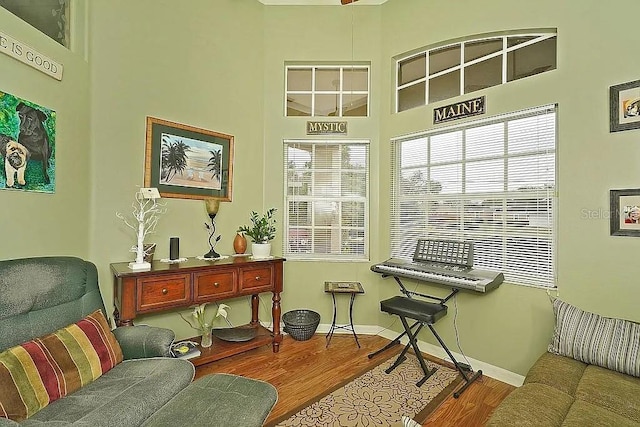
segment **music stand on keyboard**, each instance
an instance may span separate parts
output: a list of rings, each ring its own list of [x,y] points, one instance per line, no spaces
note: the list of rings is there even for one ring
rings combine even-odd
[[[368,355],[369,359],[399,343],[404,335],[408,337],[409,341],[394,363],[385,371],[389,373],[406,359],[406,354],[410,347],[414,350],[425,376],[415,384],[419,387],[436,371],[429,371],[417,343],[417,337],[422,328],[426,325],[449,357],[466,383],[454,393],[454,398],[458,398],[470,384],[482,375],[483,371],[479,370],[470,376],[466,373],[472,372],[470,366],[463,367],[455,358],[433,327],[433,323],[446,315],[447,309],[445,303],[459,292],[458,288],[453,288],[451,293],[445,298],[440,298],[407,290],[398,276],[392,276],[398,284],[404,296],[396,296],[380,302],[381,311],[399,316],[405,330],[388,344],[382,348]],[[473,251],[472,244],[465,242],[437,241],[433,243],[425,239],[419,239],[414,258],[422,261],[445,256],[452,260],[451,253],[456,257],[454,263],[472,265]],[[415,295],[435,301],[435,303],[414,299]],[[410,326],[407,320],[412,318],[415,322]]]

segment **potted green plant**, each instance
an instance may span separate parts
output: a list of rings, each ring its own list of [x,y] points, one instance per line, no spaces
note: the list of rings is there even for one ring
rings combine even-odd
[[[254,211],[251,212],[250,216],[251,226],[245,225],[238,228],[238,232],[243,232],[244,234],[252,239],[252,254],[254,258],[269,258],[271,251],[271,245],[270,241],[275,238],[276,228],[275,226],[276,222],[275,216],[276,208],[269,208],[263,216]]]

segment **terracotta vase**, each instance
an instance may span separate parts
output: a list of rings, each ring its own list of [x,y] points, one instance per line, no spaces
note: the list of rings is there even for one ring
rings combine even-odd
[[[247,246],[247,242],[246,238],[242,233],[238,232],[233,241],[233,247],[235,251],[236,254],[244,254],[246,250]]]

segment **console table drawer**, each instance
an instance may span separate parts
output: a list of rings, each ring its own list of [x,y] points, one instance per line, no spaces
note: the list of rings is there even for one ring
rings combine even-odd
[[[191,297],[190,280],[190,275],[167,275],[160,277],[151,277],[137,280],[137,310],[140,312],[154,311],[159,309],[182,305],[189,302]]]
[[[241,277],[240,286],[241,290],[257,290],[261,288],[270,289],[272,282],[272,267],[266,267],[264,268],[244,269],[241,273]]]
[[[197,302],[202,302],[226,298],[234,295],[237,290],[237,274],[236,270],[230,270],[228,271],[204,272],[194,273],[194,300]]]

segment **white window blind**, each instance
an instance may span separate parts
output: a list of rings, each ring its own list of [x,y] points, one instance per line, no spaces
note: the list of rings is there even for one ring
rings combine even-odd
[[[284,252],[289,259],[316,259],[349,260],[368,259],[369,185],[369,141],[295,141],[287,140],[284,144],[285,196],[285,221],[286,233]]]
[[[502,271],[508,283],[549,287],[555,286],[555,263],[556,157],[556,106],[546,106],[419,134],[392,139],[392,176],[394,180],[392,194],[391,256],[399,258],[411,259],[418,238],[467,240],[474,242],[474,267]]]

